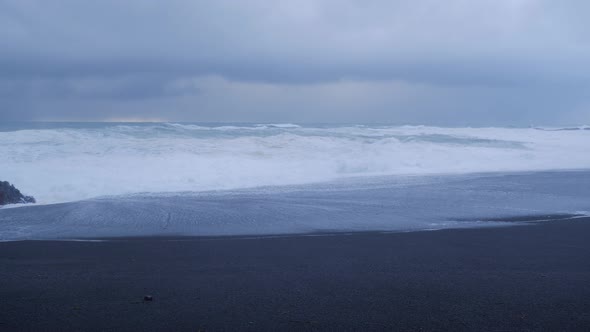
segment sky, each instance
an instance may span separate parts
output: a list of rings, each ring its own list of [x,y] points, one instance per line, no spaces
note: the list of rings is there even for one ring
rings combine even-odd
[[[0,0],[0,121],[125,121],[385,123],[454,126],[508,126],[589,124],[590,117],[590,0],[407,0],[100,0]]]

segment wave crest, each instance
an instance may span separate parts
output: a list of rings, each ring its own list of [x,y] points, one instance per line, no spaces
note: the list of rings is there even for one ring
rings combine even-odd
[[[547,170],[556,169],[590,168],[590,130],[539,130],[532,128],[446,128],[419,126],[389,127],[385,126],[305,127],[290,124],[209,126],[192,124],[151,123],[142,125],[132,124],[110,124],[101,126],[35,129],[0,132],[0,154],[3,158],[0,169],[3,180],[11,181],[43,203],[64,202],[99,196],[147,192],[197,191],[318,182],[353,176]]]

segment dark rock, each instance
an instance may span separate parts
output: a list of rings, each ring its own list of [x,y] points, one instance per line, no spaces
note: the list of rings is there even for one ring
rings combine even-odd
[[[150,295],[145,295],[144,297],[144,301],[153,301],[153,297]]]
[[[21,192],[8,182],[4,181],[0,181],[0,206],[8,204],[29,203],[36,203],[35,199],[31,196],[24,196]]]

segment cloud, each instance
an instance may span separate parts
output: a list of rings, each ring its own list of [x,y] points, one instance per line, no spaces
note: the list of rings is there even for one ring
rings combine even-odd
[[[328,121],[344,117],[352,120],[448,123],[436,114],[455,115],[458,109],[467,109],[457,121],[477,122],[492,121],[481,110],[493,111],[505,123],[529,121],[529,111],[516,109],[538,109],[537,118],[546,121],[564,121],[568,118],[586,118],[590,81],[590,25],[583,15],[590,7],[586,1],[512,0],[389,1],[331,0],[272,1],[254,0],[181,1],[131,0],[78,1],[0,0],[0,95],[4,104],[0,111],[5,118],[22,119],[82,118],[101,119],[111,116],[109,109],[135,116],[143,110],[158,118],[171,104],[183,110],[166,116],[171,119],[194,120],[219,119],[228,121],[256,118]],[[280,99],[297,104],[310,104],[314,114],[303,114]],[[248,93],[261,95],[258,100],[248,99]],[[340,103],[356,95],[355,102]],[[558,109],[548,109],[554,105],[563,105]]]

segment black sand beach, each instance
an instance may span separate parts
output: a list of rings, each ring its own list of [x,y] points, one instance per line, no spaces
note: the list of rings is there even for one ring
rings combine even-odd
[[[139,330],[179,331],[260,330],[383,330],[419,331],[463,330],[502,331],[588,331],[590,325],[590,218],[545,222],[533,225],[482,229],[467,229],[391,234],[365,233],[331,236],[302,236],[248,239],[240,238],[192,238],[168,239],[148,238],[94,242],[25,241],[0,243],[0,331]],[[146,294],[153,295],[153,301],[142,301]]]

